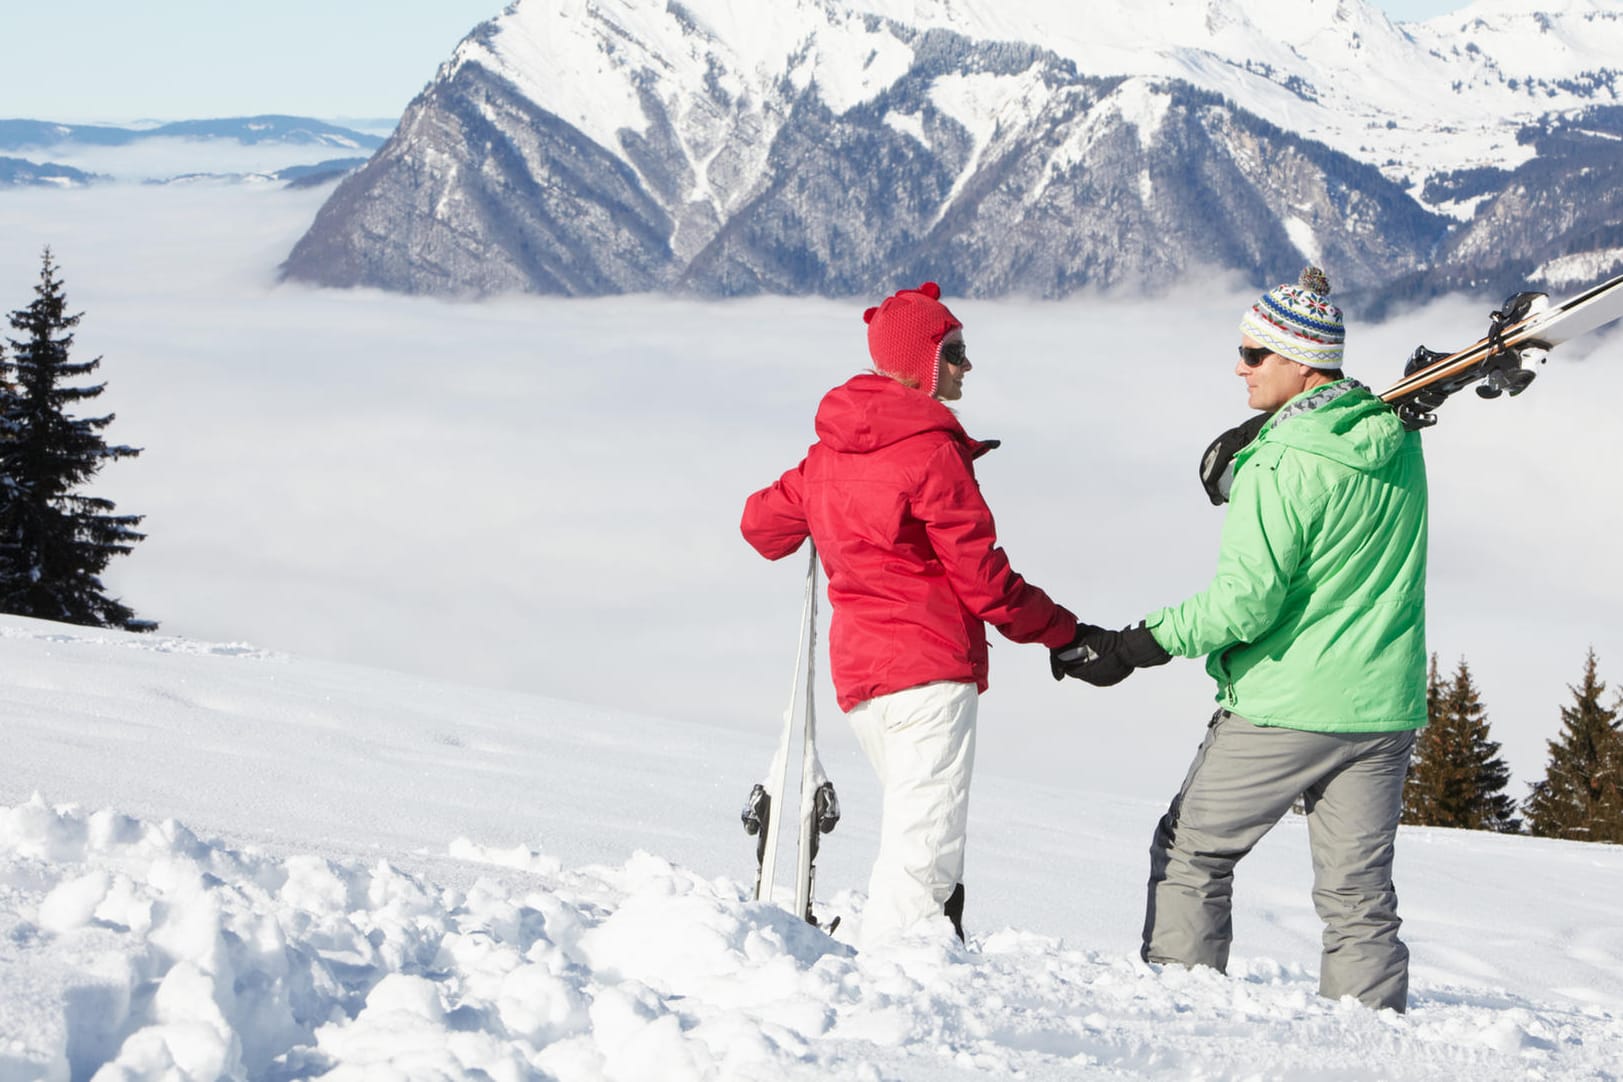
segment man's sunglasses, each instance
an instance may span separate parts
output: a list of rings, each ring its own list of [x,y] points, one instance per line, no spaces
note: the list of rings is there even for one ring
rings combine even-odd
[[[1241,360],[1248,367],[1254,368],[1260,366],[1267,357],[1272,355],[1273,351],[1264,346],[1248,347],[1241,344],[1238,349]]]
[[[942,346],[940,352],[941,359],[952,366],[961,366],[967,362],[967,351],[963,342],[953,342]]]

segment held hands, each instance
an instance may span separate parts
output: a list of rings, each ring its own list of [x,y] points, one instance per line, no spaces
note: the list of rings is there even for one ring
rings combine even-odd
[[[1090,624],[1079,622],[1073,640],[1065,646],[1050,650],[1050,667],[1055,680],[1061,681],[1069,675],[1101,687],[1113,685],[1126,678],[1132,669],[1114,655],[1118,634]]]
[[[1070,676],[1098,687],[1107,687],[1121,682],[1136,668],[1157,666],[1168,662],[1171,658],[1142,623],[1118,631],[1108,631],[1091,624],[1079,623],[1076,634],[1071,643],[1051,651],[1051,671],[1057,681]]]

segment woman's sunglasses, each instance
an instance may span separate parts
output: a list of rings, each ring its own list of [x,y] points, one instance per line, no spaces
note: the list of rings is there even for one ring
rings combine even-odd
[[[1243,363],[1248,367],[1254,368],[1260,366],[1265,359],[1274,352],[1263,346],[1249,347],[1242,345],[1238,347],[1240,357]]]

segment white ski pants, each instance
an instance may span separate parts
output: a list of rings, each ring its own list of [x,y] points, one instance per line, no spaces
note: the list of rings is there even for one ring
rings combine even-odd
[[[879,851],[872,872],[861,927],[861,941],[868,945],[906,930],[929,917],[943,918],[943,906],[963,876],[968,813],[968,797],[974,758],[978,692],[974,684],[942,681],[876,697],[855,706],[847,716],[858,741],[876,771],[883,793]]]

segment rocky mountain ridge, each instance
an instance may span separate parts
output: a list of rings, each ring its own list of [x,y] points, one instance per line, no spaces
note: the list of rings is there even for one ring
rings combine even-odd
[[[1305,259],[1332,266],[1344,293],[1372,306],[1455,286],[1492,289],[1521,282],[1562,258],[1614,249],[1623,133],[1616,97],[1623,15],[1599,0],[1568,0],[1558,17],[1509,0],[1484,0],[1449,20],[1397,28],[1361,0],[1171,0],[1150,10],[1118,0],[1120,17],[1051,0],[777,0],[770,20],[723,0],[521,0],[468,36],[367,165],[340,185],[283,266],[289,279],[445,295],[524,291],[581,295],[670,289],[717,297],[751,293],[869,294],[923,276],[964,294],[1062,296],[1081,288],[1138,288],[1192,273],[1234,272],[1256,282],[1292,276]]]

